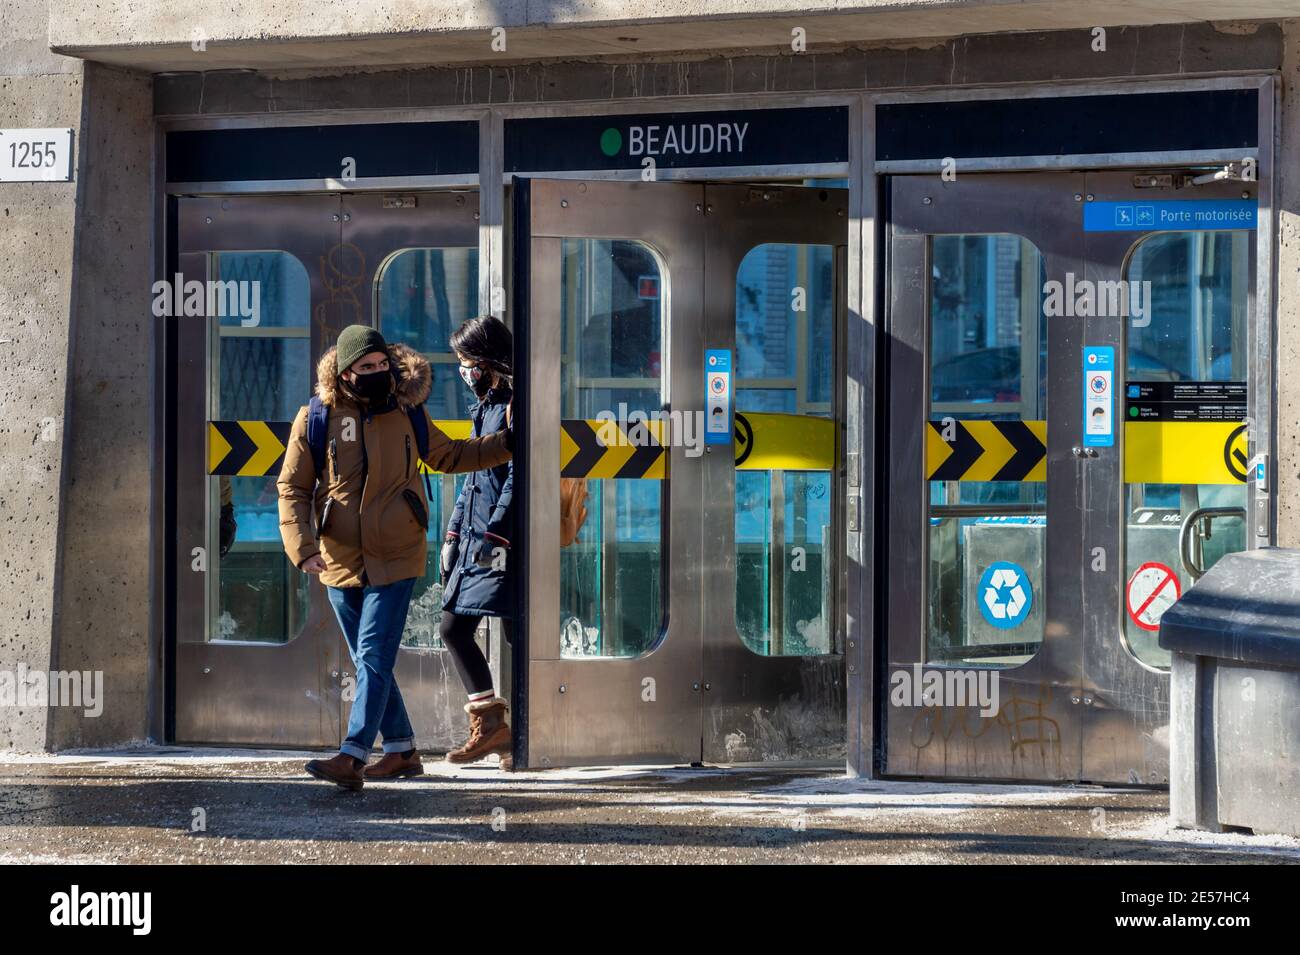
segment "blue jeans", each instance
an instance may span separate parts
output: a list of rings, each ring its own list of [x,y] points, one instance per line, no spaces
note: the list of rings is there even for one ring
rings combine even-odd
[[[351,711],[346,738],[339,751],[364,761],[368,758],[377,735],[382,734],[384,753],[401,752],[414,749],[414,733],[393,673],[416,579],[411,577],[388,585],[340,588],[327,587],[327,593],[345,637],[356,673],[356,692]]]

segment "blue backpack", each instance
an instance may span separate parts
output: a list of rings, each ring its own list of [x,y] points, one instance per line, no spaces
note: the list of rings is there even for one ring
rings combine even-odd
[[[329,409],[316,394],[309,399],[307,425],[307,437],[313,460],[318,482],[325,467]],[[424,407],[420,405],[406,408],[407,414],[415,434],[420,459],[427,456],[429,448],[428,418],[424,412]],[[424,477],[427,498],[432,502],[432,493],[427,470]],[[364,441],[362,447],[364,455]]]

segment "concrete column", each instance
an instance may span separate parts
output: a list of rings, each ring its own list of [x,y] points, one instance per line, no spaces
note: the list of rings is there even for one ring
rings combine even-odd
[[[145,736],[148,690],[150,404],[152,344],[150,230],[151,78],[49,54],[46,3],[38,0],[0,0],[0,128],[72,127],[74,170],[72,183],[0,183],[0,499],[0,704],[22,669],[103,671],[103,714],[88,719],[82,708],[0,705],[0,750],[32,751],[119,742]]]
[[[6,678],[11,690],[19,669],[48,670],[52,660],[54,596],[62,499],[69,314],[74,246],[77,181],[66,183],[0,183],[0,394],[0,695]],[[46,4],[37,0],[0,0],[0,127],[80,127],[84,70],[81,62],[48,53]],[[0,750],[37,751],[46,748],[46,709],[12,704],[0,706]]]
[[[1284,547],[1300,547],[1300,377],[1292,371],[1300,366],[1300,165],[1296,162],[1300,153],[1300,20],[1289,20],[1283,24],[1284,47],[1278,161],[1277,213],[1279,228],[1277,260],[1277,459],[1275,471],[1278,497],[1278,545]]]

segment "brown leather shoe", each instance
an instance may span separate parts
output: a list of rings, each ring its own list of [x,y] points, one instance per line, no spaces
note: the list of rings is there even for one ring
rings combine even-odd
[[[352,757],[343,752],[327,760],[311,760],[305,766],[305,771],[316,779],[334,783],[344,789],[355,791],[363,789],[364,779],[361,769]]]
[[[510,728],[506,719],[506,702],[501,697],[466,704],[465,708],[470,720],[470,737],[463,746],[448,753],[445,759],[449,762],[459,764],[475,762],[495,753],[504,755],[512,753],[512,740]]]
[[[401,753],[385,753],[377,763],[367,766],[364,770],[364,779],[381,781],[421,775],[424,771],[423,766],[418,753],[412,750],[408,756]]]

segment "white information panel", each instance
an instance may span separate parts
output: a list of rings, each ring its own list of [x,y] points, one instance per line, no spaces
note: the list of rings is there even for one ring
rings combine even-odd
[[[49,182],[70,181],[72,176],[72,128],[47,128],[43,129],[0,129],[0,182]]]

